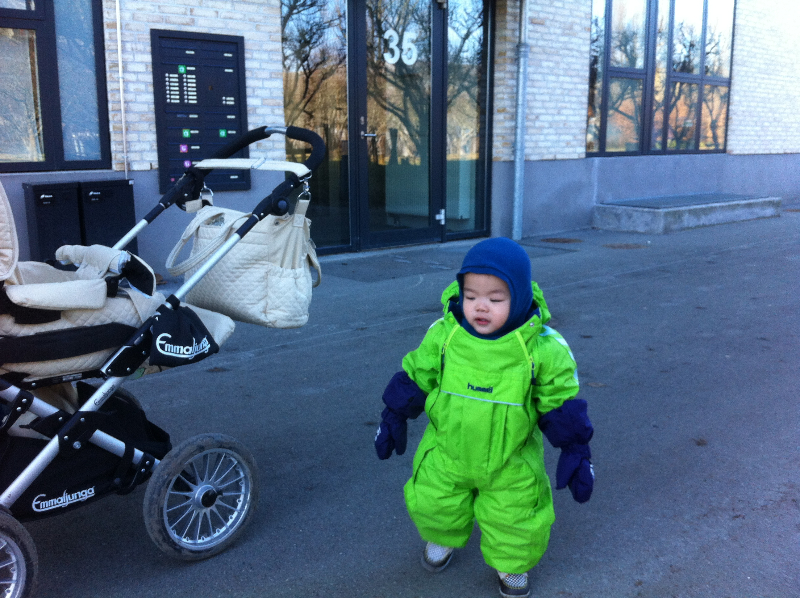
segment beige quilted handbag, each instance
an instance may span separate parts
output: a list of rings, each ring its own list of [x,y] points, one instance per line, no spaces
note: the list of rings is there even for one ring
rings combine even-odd
[[[297,202],[295,213],[282,216],[268,215],[244,236],[219,263],[210,270],[186,296],[187,303],[224,314],[236,320],[276,328],[298,328],[307,322],[313,287],[321,283],[321,271],[314,244],[310,237],[310,220],[305,216],[310,200],[302,199]],[[172,276],[184,274],[187,279],[243,224],[250,214],[213,206],[207,206],[198,211],[167,259],[166,267]],[[178,254],[191,238],[193,244],[190,255],[184,262],[175,265]],[[317,271],[316,281],[312,281],[311,267]]]

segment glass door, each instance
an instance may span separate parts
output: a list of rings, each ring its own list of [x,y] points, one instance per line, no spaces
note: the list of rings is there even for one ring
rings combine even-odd
[[[440,91],[442,84],[444,49],[434,23],[443,20],[443,9],[430,0],[364,0],[363,9],[355,13],[364,15],[364,42],[361,47],[365,68],[357,70],[364,75],[356,87],[358,97],[354,108],[358,113],[351,135],[357,145],[359,180],[359,206],[361,246],[370,247],[401,243],[442,240],[444,232],[443,225],[442,162],[434,157],[443,155],[441,146],[443,115],[435,119],[431,106],[442,106],[443,102],[432,101]]]
[[[327,151],[324,161],[315,171],[310,181],[312,199],[308,213],[313,223],[313,237],[318,247],[344,251],[351,247],[351,206],[348,125],[348,9],[347,0],[281,0],[282,57],[283,71],[284,123],[314,130],[324,139]],[[302,161],[308,157],[308,145],[286,139],[287,160]]]
[[[447,48],[446,181],[446,223],[448,238],[468,237],[487,228],[486,187],[488,172],[486,133],[489,110],[489,95],[487,90],[488,70],[488,25],[483,0],[448,0]]]
[[[483,0],[281,0],[284,103],[285,122],[314,130],[324,137],[329,152],[311,179],[313,234],[321,253],[472,237],[486,233],[488,228],[486,192],[489,163],[486,144],[490,94],[488,88],[489,25]],[[291,160],[304,160],[306,147],[289,142],[286,150]]]

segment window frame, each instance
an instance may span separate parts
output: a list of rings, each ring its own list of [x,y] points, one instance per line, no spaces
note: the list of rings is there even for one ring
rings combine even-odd
[[[705,73],[708,11],[708,0],[703,0],[703,15],[698,74],[677,73],[673,68],[674,48],[674,26],[675,0],[669,0],[669,6],[666,63],[664,67],[664,89],[662,122],[657,136],[654,130],[655,122],[655,85],[657,70],[657,45],[659,0],[646,0],[645,37],[645,56],[643,69],[627,67],[610,66],[613,7],[614,0],[603,0],[605,4],[603,19],[602,48],[600,55],[600,118],[596,150],[585,149],[587,157],[726,153],[727,149],[732,63],[726,78]],[[627,151],[607,151],[607,137],[609,117],[609,88],[613,79],[642,80],[642,113],[637,150]],[[676,82],[697,85],[697,100],[694,108],[695,128],[690,149],[672,149],[668,147],[671,92]],[[721,148],[702,149],[704,122],[704,96],[708,86],[726,88],[728,95],[724,127],[725,141]],[[730,56],[732,62],[736,25],[735,21],[736,1],[734,0],[733,7]],[[660,138],[660,149],[653,146],[656,137]]]
[[[0,162],[0,173],[103,169],[111,168],[111,149],[109,125],[107,84],[105,66],[105,50],[102,7],[102,0],[91,0],[95,58],[94,65],[98,105],[98,120],[100,160],[65,160],[64,141],[62,130],[61,103],[56,41],[55,8],[52,0],[37,0],[34,10],[0,8],[0,28],[32,30],[36,32],[36,44],[39,93],[41,99],[41,114],[44,161]]]

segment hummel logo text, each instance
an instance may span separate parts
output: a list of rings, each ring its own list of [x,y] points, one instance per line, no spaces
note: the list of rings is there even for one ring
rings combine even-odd
[[[491,393],[493,392],[493,387],[485,387],[475,386],[470,383],[468,383],[468,389],[471,390],[480,392]]]

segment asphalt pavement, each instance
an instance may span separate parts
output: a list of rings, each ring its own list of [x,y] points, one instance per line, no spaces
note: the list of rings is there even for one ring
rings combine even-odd
[[[597,480],[592,501],[579,506],[566,491],[555,492],[556,519],[548,552],[530,575],[533,598],[800,598],[800,436],[800,212],[786,205],[781,217],[657,235],[582,230],[523,240],[554,317],[552,323],[570,343],[580,368],[581,390],[596,430],[592,445]],[[164,557],[146,535],[142,512],[143,487],[126,496],[113,496],[60,516],[28,524],[39,551],[41,598],[210,598],[214,597],[479,598],[498,595],[496,576],[480,556],[478,529],[444,572],[432,576],[418,564],[423,545],[406,513],[402,492],[426,418],[409,423],[409,452],[379,462],[372,446],[384,386],[441,311],[439,299],[474,240],[444,244],[323,257],[323,283],[314,293],[309,324],[296,330],[271,330],[241,323],[218,355],[197,364],[145,377],[125,385],[144,405],[151,420],[169,431],[175,443],[195,434],[212,431],[231,434],[252,450],[259,468],[260,503],[253,522],[239,542],[215,558],[188,564]],[[553,475],[558,451],[546,449],[547,470]]]

